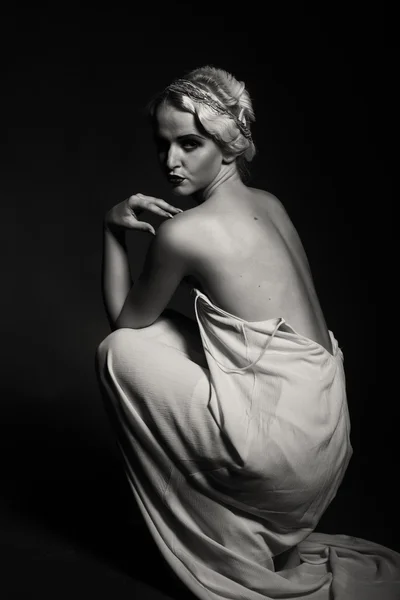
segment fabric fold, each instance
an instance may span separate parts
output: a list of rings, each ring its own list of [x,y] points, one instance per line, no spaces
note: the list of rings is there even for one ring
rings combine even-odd
[[[315,342],[299,334],[282,318],[250,322],[222,310],[197,288],[193,289],[196,320],[207,367],[193,359],[189,339],[167,319],[142,330],[120,329],[109,335],[99,346],[96,363],[99,382],[121,447],[132,492],[158,548],[174,572],[195,596],[204,600],[400,600],[400,554],[372,542],[347,536],[314,533],[315,526],[337,493],[352,455],[343,354],[331,331],[332,354]]]

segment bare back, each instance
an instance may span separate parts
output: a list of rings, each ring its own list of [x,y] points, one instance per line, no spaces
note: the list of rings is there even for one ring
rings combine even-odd
[[[248,196],[244,198],[218,198],[217,202],[208,201],[184,214],[196,242],[198,259],[193,267],[193,274],[185,280],[201,289],[217,306],[242,319],[253,322],[282,317],[300,334],[318,343],[332,353],[330,337],[314,286],[306,255],[299,237],[282,204],[273,195],[248,187]]]

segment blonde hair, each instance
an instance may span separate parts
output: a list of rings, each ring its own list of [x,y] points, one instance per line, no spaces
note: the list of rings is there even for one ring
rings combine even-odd
[[[177,108],[191,113],[209,136],[219,145],[224,153],[235,156],[240,178],[245,179],[248,175],[247,164],[255,157],[256,149],[250,133],[250,124],[255,121],[254,111],[250,97],[243,82],[237,80],[230,72],[211,66],[205,66],[190,71],[185,77],[174,82],[152,100],[148,108],[151,119],[155,116],[156,109],[163,103],[171,104]],[[198,93],[191,93],[191,87],[197,88]]]

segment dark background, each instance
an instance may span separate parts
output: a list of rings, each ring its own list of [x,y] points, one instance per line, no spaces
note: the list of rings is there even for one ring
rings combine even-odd
[[[1,502],[2,598],[83,598],[90,594],[116,598],[150,597],[146,584],[180,598],[137,517],[101,401],[94,370],[96,347],[109,332],[100,292],[103,213],[134,192],[158,196],[184,207],[184,201],[172,197],[158,170],[144,111],[151,96],[186,71],[209,63],[226,69],[247,83],[257,115],[253,133],[259,156],[253,161],[251,185],[274,192],[286,206],[306,248],[327,321],[344,353],[354,454],[342,487],[316,530],[364,537],[400,551],[398,505],[395,486],[399,457],[395,429],[398,394],[390,389],[395,367],[390,345],[396,329],[392,319],[393,273],[390,260],[396,166],[394,122],[398,51],[384,3],[373,10],[346,5],[317,11],[289,7],[275,8],[213,3],[210,9],[192,8],[187,2],[157,5],[87,9],[63,3],[41,9],[18,6],[2,18],[1,198],[3,306],[1,399]],[[150,237],[138,232],[129,240],[133,277],[139,273]],[[178,292],[174,302],[188,310]]]

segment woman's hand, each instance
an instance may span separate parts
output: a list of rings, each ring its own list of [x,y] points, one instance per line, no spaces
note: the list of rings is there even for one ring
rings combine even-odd
[[[148,231],[155,236],[155,230],[149,223],[138,220],[139,214],[146,210],[165,217],[170,218],[183,211],[169,204],[163,200],[153,197],[144,195],[139,193],[131,196],[113,207],[106,213],[105,220],[105,226],[111,231],[124,229]]]

